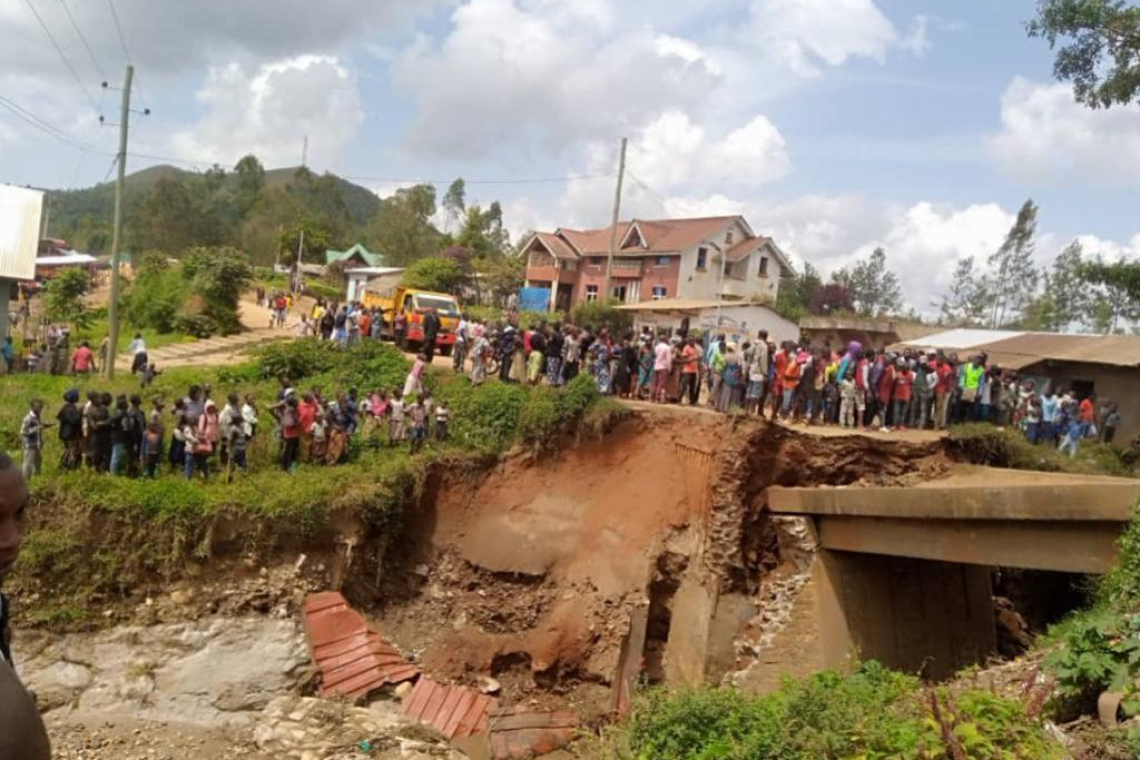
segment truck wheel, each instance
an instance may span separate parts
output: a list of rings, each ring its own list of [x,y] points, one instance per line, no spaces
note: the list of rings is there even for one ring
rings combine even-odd
[[[439,352],[441,356],[448,357],[452,355],[453,350],[453,346],[450,345],[440,346]]]

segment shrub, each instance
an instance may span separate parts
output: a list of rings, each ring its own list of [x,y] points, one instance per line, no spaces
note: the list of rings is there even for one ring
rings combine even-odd
[[[332,369],[341,357],[341,348],[331,341],[323,341],[316,338],[307,338],[297,340],[270,343],[259,351],[258,363],[263,377],[285,377],[295,380],[314,376]]]
[[[440,393],[449,401],[452,411],[452,420],[448,433],[455,441],[473,449],[485,451],[503,451],[511,445],[518,429],[520,413],[527,401],[528,389],[522,386],[495,382],[473,387],[461,382],[447,384]]]
[[[607,327],[611,335],[620,335],[632,328],[632,316],[627,312],[620,311],[615,308],[619,303],[616,299],[608,299],[603,302],[595,301],[578,304],[571,310],[570,319],[575,325],[590,326],[596,329]]]
[[[168,333],[176,330],[176,318],[185,303],[190,291],[189,284],[183,277],[180,267],[171,265],[162,253],[150,252],[143,255],[139,263],[137,276],[129,289],[123,302],[125,318],[136,328],[151,328],[160,333]]]
[[[202,298],[202,314],[212,319],[224,335],[242,330],[238,308],[240,297],[253,279],[253,271],[244,254],[236,249],[223,247],[219,248],[195,248],[190,251],[182,265],[184,277],[190,281],[194,294]]]
[[[1064,757],[1063,749],[1052,741],[1022,705],[977,689],[958,694],[920,689],[917,680],[868,661],[848,675],[829,670],[804,679],[785,681],[779,690],[761,697],[747,696],[731,688],[673,692],[655,689],[637,700],[627,725],[612,730],[602,739],[599,756],[625,760],[805,760],[812,758],[863,760],[891,758],[901,760],[995,760],[1022,757],[1044,760]]]
[[[69,268],[62,271],[48,282],[46,287],[45,308],[47,315],[51,320],[70,323],[80,327],[84,326],[91,317],[83,299],[90,290],[90,277],[86,271],[78,268]]]
[[[218,326],[211,317],[203,315],[179,314],[174,317],[171,330],[199,338],[209,338],[218,332]]]

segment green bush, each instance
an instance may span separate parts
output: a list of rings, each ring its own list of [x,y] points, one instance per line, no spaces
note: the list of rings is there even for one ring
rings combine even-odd
[[[466,278],[459,266],[454,259],[444,257],[432,256],[419,259],[410,265],[405,271],[401,283],[407,287],[421,289],[443,293],[455,293]]]
[[[242,326],[238,309],[240,297],[252,281],[254,273],[243,252],[233,248],[222,247],[218,248],[193,248],[182,262],[183,276],[190,281],[194,295],[202,300],[201,313],[213,320],[220,332],[227,334],[242,331]]]
[[[216,334],[220,330],[217,324],[210,316],[187,314],[178,314],[172,320],[172,330],[186,335],[190,335],[201,339],[208,338]]]
[[[46,283],[45,308],[47,316],[54,321],[70,323],[81,327],[85,325],[90,318],[90,313],[86,306],[84,299],[90,289],[90,277],[84,269],[70,268],[62,271]]]
[[[311,377],[330,370],[335,367],[342,354],[341,348],[333,342],[312,338],[271,343],[260,350],[258,357],[258,363],[263,377],[271,378],[284,377],[295,380]]]
[[[612,336],[620,336],[632,328],[632,318],[629,312],[621,311],[614,308],[620,303],[615,299],[608,299],[604,302],[598,301],[580,303],[571,309],[570,318],[574,325],[588,326],[599,329],[606,326]]]
[[[1083,712],[1094,710],[1097,698],[1101,692],[1108,690],[1121,690],[1133,683],[1140,674],[1140,615],[1119,614],[1109,610],[1095,610],[1074,616],[1062,625],[1062,644],[1048,657],[1047,666],[1057,679],[1059,693],[1066,706]],[[1133,702],[1130,706],[1133,714],[1140,712],[1140,703]]]
[[[130,286],[123,300],[124,317],[135,328],[150,328],[162,333],[169,333],[176,330],[176,319],[190,294],[190,284],[183,278],[180,266],[172,266],[163,253],[151,252],[143,255],[139,263],[135,280]]]
[[[452,439],[465,447],[481,451],[503,451],[513,443],[518,430],[520,414],[528,398],[528,388],[519,385],[493,382],[475,388],[461,381],[446,384],[439,393],[450,403],[452,421],[448,432]]]
[[[934,760],[1006,760],[1021,757],[1045,760],[1064,757],[1064,750],[1047,736],[1040,724],[1020,704],[978,689],[952,695],[946,691],[921,689],[916,680],[869,661],[847,676],[831,670],[803,679],[786,681],[779,690],[756,698],[729,688],[675,692],[652,690],[637,700],[627,725],[612,730],[601,740],[598,756],[621,760]]]

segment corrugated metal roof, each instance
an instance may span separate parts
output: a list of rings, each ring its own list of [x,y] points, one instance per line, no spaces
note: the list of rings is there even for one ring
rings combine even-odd
[[[544,712],[531,712],[522,707],[495,709],[490,715],[490,739],[491,753],[493,760],[525,760],[546,755],[570,744],[577,736],[580,729],[580,721],[576,715],[566,711]]]
[[[896,345],[891,348],[927,348],[962,351],[966,350],[986,353],[990,363],[1013,369],[1019,369],[1043,361],[1078,362],[1130,367],[1140,366],[1140,336],[1110,335],[1087,335],[992,330],[960,329],[936,334]]]
[[[36,256],[38,251],[43,199],[44,192],[0,183],[0,277],[15,279],[32,279],[35,275]]]
[[[970,328],[958,328],[925,336],[911,343],[915,347],[952,350],[961,350],[974,348],[997,341],[1019,336],[1025,334],[1020,331],[976,329]]]
[[[309,595],[305,600],[304,611],[305,626],[312,656],[322,675],[321,696],[338,695],[355,698],[387,684],[394,684],[413,679],[420,671],[398,651],[369,628],[363,617],[349,606],[343,596],[336,592],[323,592]]]
[[[422,676],[403,701],[403,713],[408,718],[434,727],[449,740],[487,732],[489,720],[489,711],[497,706],[497,700],[469,688],[444,685]]]
[[[1007,355],[1025,360],[1023,366],[1045,359],[1057,361],[1082,362],[1120,366],[1140,366],[1140,336],[1108,335],[1086,335],[1035,333],[1025,333],[1018,336],[985,344],[986,353]]]

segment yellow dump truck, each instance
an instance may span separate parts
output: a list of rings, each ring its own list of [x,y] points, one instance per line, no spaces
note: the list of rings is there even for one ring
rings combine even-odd
[[[456,331],[460,316],[459,304],[455,297],[447,294],[399,286],[387,293],[364,292],[363,304],[369,308],[377,307],[383,309],[385,322],[383,337],[395,340],[395,315],[402,313],[407,321],[403,341],[409,345],[419,345],[424,341],[423,320],[429,309],[434,310],[440,318],[441,327],[436,339],[436,345],[442,355],[449,355],[456,340]]]

